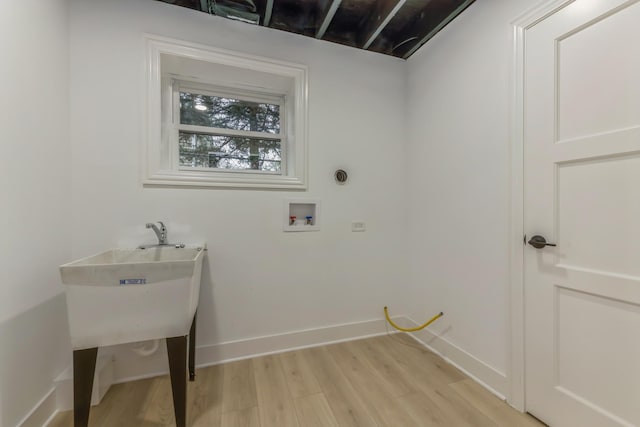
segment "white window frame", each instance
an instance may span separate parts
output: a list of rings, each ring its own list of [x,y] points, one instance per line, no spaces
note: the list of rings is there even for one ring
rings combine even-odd
[[[142,182],[144,186],[181,187],[206,187],[295,190],[306,190],[308,183],[307,158],[308,86],[306,66],[211,47],[147,34],[145,38],[146,56],[146,89],[145,98],[146,104],[142,160]],[[178,85],[183,85],[185,89],[192,88],[199,93],[204,89],[212,94],[223,95],[238,99],[255,99],[261,102],[278,100],[282,103],[280,133],[282,160],[280,173],[262,171],[179,167],[178,125],[180,120],[175,110]],[[223,78],[214,73],[200,76],[168,74],[162,70],[161,55],[170,55],[172,59],[201,61],[208,66],[233,67],[247,71],[243,80],[229,80],[228,76]],[[254,82],[247,76],[252,74],[269,76],[287,82],[287,90],[256,78]],[[206,133],[220,133],[218,128],[203,127]],[[247,132],[230,130],[235,134]],[[265,137],[263,132],[253,136]]]
[[[286,129],[287,121],[287,103],[286,96],[226,87],[221,87],[194,82],[172,79],[172,97],[173,113],[172,117],[173,127],[173,140],[177,142],[180,130],[192,133],[214,135],[235,136],[264,139],[279,140],[281,145],[281,172],[275,172],[247,169],[240,170],[236,169],[193,167],[178,166],[179,171],[212,171],[224,173],[232,173],[236,172],[245,173],[280,175],[286,175],[287,167],[286,157],[288,141]],[[203,95],[222,97],[257,103],[266,103],[279,106],[280,116],[280,131],[276,134],[265,132],[258,132],[203,126],[182,124],[180,118],[180,91],[186,91]],[[177,144],[175,154],[179,157],[179,148]]]

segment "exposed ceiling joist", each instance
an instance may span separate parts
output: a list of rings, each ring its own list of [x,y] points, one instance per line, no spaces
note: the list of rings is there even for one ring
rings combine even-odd
[[[268,27],[270,23],[272,15],[273,9],[273,4],[274,0],[267,0],[265,11],[263,19],[263,26]]]
[[[424,44],[475,1],[476,0],[465,0],[453,9],[445,4],[441,7],[437,8],[425,9],[399,40],[411,41],[407,43],[402,42],[394,48],[399,50],[400,55],[403,59],[407,59]],[[399,49],[398,48],[402,45],[406,45]]]
[[[325,0],[324,2],[320,2],[320,6],[319,11],[317,22],[319,23],[318,29],[315,37],[320,40],[324,35],[332,20],[342,1],[343,0]]]
[[[362,49],[368,49],[369,47],[389,22],[397,13],[404,4],[405,4],[406,0],[377,0],[371,14],[367,20],[363,31],[362,44]]]

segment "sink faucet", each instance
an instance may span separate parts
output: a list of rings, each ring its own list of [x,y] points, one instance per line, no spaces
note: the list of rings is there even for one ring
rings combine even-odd
[[[152,228],[155,233],[158,239],[158,245],[167,245],[167,229],[162,221],[157,221],[161,228],[158,228],[155,224],[151,223],[146,223],[146,228]]]

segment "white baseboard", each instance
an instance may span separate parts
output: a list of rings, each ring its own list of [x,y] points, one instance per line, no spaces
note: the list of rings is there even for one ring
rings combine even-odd
[[[259,337],[198,347],[196,351],[196,367],[203,367],[270,354],[280,353],[305,348],[320,346],[338,342],[355,340],[388,333],[396,332],[392,327],[388,326],[385,319],[375,319],[366,321],[350,323]],[[115,383],[120,383],[167,374],[168,370],[166,368],[115,379]],[[401,325],[409,325],[405,316],[393,316],[394,321]]]
[[[432,351],[439,355],[504,401],[509,389],[509,385],[507,376],[449,341],[447,339],[437,335],[427,329],[424,329],[410,334],[414,339]],[[406,320],[413,327],[419,326],[419,324],[406,316]]]
[[[41,427],[47,425],[55,415],[57,412],[57,406],[55,388],[52,388],[34,407],[21,422],[17,423],[17,427]]]
[[[353,340],[365,338],[396,331],[392,328],[386,328],[386,320],[378,319],[368,321],[338,325],[321,328],[299,331],[283,334],[260,337],[252,339],[223,343],[206,347],[199,349],[198,356],[202,366],[212,365],[264,355],[271,354]],[[399,318],[394,318],[394,320],[402,321]]]

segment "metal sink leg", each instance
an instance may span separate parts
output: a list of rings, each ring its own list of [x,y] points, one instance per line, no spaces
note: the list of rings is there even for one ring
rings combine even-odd
[[[178,337],[166,338],[170,372],[176,427],[186,427],[186,420],[187,382],[186,376],[187,354],[187,336],[180,336]]]
[[[92,393],[98,348],[92,348],[73,351],[73,384],[74,406],[74,427],[87,427],[88,425]]]

